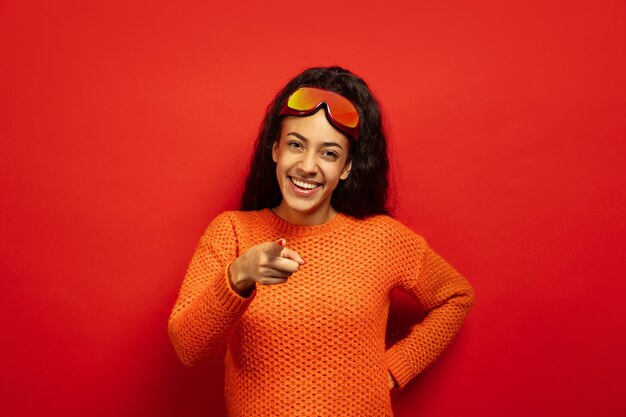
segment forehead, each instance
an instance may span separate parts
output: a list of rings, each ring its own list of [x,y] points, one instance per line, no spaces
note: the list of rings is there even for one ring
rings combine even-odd
[[[289,133],[294,132],[306,138],[310,141],[315,143],[330,142],[335,142],[341,145],[345,149],[349,144],[349,140],[346,135],[334,128],[328,121],[326,117],[325,110],[322,109],[312,115],[306,116],[285,116],[282,123],[281,138],[286,137]]]

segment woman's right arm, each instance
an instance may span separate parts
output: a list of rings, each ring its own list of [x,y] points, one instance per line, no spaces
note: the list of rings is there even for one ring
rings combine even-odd
[[[203,235],[192,258],[168,323],[169,336],[180,359],[186,365],[191,366],[199,362],[214,358],[223,350],[237,321],[241,317],[256,294],[256,284],[271,285],[284,283],[304,262],[298,253],[285,247],[286,243],[284,238],[274,242],[267,242],[254,246],[240,256],[237,246],[237,237],[228,213],[223,213],[214,219]]]
[[[215,218],[206,230],[197,246],[180,289],[179,294],[168,321],[168,333],[178,356],[184,364],[190,366],[216,357],[224,348],[235,325],[254,297],[256,290],[252,287],[249,297],[243,297],[233,290],[229,282],[228,269],[231,263],[237,259],[238,253],[236,235],[228,213],[223,213]]]

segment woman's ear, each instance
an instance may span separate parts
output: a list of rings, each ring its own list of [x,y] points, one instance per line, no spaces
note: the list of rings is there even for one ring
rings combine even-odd
[[[279,140],[275,140],[272,147],[272,158],[275,163],[279,162],[278,161],[278,152],[277,147],[278,149]]]
[[[345,165],[340,176],[340,179],[343,180],[347,179],[350,173],[352,165],[352,161],[350,159]]]

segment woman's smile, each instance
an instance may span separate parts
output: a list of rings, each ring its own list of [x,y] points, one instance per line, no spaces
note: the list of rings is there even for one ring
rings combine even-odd
[[[292,188],[298,195],[307,196],[307,197],[312,195],[322,186],[320,183],[313,181],[301,179],[296,178],[292,176],[288,176],[288,177],[292,184]]]

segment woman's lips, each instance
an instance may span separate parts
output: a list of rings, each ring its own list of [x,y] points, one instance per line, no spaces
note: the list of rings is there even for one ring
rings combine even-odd
[[[295,178],[288,176],[289,180],[290,186],[294,192],[298,195],[303,196],[310,196],[316,193],[319,188],[321,188],[321,184],[314,182],[305,181],[300,179]],[[313,186],[315,188],[307,188]]]

